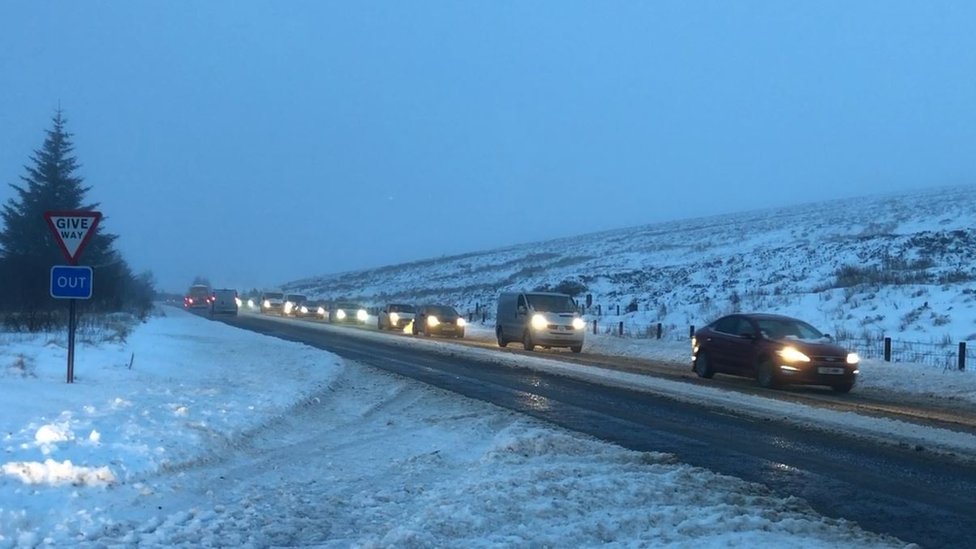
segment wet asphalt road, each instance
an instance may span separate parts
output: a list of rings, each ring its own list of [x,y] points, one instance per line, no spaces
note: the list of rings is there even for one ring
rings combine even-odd
[[[623,389],[606,387],[484,360],[386,344],[355,337],[355,330],[323,331],[312,325],[286,324],[256,316],[244,315],[223,320],[231,325],[325,349],[342,357],[520,412],[636,450],[673,453],[680,461],[766,485],[777,495],[802,497],[822,514],[854,521],[869,531],[889,534],[924,547],[976,547],[976,467],[911,448],[883,446],[835,434],[803,429],[770,419],[764,420]]]

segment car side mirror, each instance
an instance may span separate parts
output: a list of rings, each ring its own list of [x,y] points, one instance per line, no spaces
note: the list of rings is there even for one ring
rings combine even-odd
[[[523,306],[518,306],[517,311],[518,309],[518,314],[522,315],[527,314],[527,307]]]

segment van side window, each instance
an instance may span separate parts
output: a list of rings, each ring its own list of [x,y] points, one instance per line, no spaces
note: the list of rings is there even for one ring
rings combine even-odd
[[[517,302],[517,308],[526,307],[526,303],[525,296],[523,295],[519,295]]]

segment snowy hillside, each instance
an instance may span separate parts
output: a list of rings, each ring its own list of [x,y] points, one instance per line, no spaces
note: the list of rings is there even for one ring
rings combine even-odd
[[[877,340],[882,336],[934,345],[976,339],[976,228],[976,185],[824,202],[593,233],[575,237],[305,279],[287,284],[286,289],[324,298],[352,297],[374,306],[391,300],[448,302],[468,313],[485,306],[490,316],[498,291],[528,289],[570,281],[586,286],[578,298],[592,293],[593,307],[586,311],[610,329],[624,321],[626,335],[644,335],[660,321],[667,337],[687,337],[689,325],[701,326],[722,314],[737,310],[777,312],[798,316],[843,339]]]

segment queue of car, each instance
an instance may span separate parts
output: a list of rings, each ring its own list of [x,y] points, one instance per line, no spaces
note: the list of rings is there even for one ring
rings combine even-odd
[[[860,357],[835,343],[831,337],[802,320],[782,315],[760,313],[724,315],[696,331],[692,338],[691,370],[702,379],[711,379],[717,374],[743,376],[755,379],[764,389],[803,384],[827,386],[840,393],[847,393],[854,387],[859,373]],[[586,323],[575,300],[569,295],[551,292],[503,292],[498,297],[494,329],[497,345],[502,348],[518,342],[524,350],[567,348],[574,353],[581,353],[585,341]],[[438,303],[419,305],[394,301],[376,311],[376,329],[411,333],[415,336],[465,338],[466,320],[453,306]],[[371,316],[363,304],[348,300],[309,300],[305,295],[273,291],[261,293],[256,304],[250,299],[248,304],[262,313],[365,326]],[[183,302],[187,308],[210,307],[211,314],[236,312],[242,303],[235,290],[210,290],[205,286],[194,285]]]

